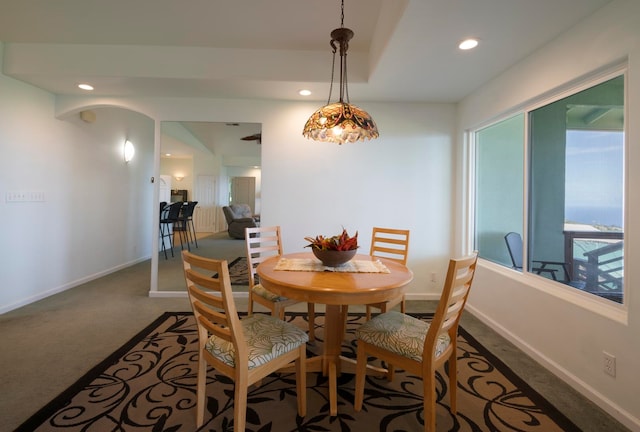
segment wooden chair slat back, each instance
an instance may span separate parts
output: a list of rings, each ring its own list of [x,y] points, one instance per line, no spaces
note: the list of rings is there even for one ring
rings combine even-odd
[[[283,251],[281,237],[281,231],[279,226],[271,226],[269,227],[257,227],[245,229],[245,238],[247,261],[249,277],[249,286],[253,287],[256,282],[257,266],[266,259],[276,255],[282,255]]]
[[[450,260],[444,288],[426,338],[423,353],[423,361],[431,360],[435,360],[435,347],[440,336],[445,333],[448,333],[454,347],[459,322],[467,300],[475,273],[477,262],[477,251],[471,255],[466,257]]]
[[[227,261],[211,259],[199,256],[187,251],[182,251],[184,273],[190,301],[198,327],[199,335],[208,337],[214,335],[231,342],[239,358],[246,357],[247,347],[244,339],[243,332],[233,297],[231,287]],[[203,341],[200,346],[204,346]]]
[[[408,257],[410,230],[375,227],[373,228],[370,252],[368,255],[381,258],[391,259],[400,263],[406,265]]]

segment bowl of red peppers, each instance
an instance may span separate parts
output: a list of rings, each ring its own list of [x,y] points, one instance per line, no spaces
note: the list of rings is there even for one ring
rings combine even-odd
[[[358,246],[357,242],[358,232],[356,232],[354,236],[350,236],[344,227],[341,234],[329,237],[319,235],[315,237],[304,237],[309,243],[306,247],[310,247],[315,257],[321,261],[326,267],[337,267],[345,264],[355,256]]]

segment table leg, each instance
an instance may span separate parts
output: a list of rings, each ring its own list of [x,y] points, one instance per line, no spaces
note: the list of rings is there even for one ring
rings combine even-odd
[[[340,372],[340,367],[341,363],[340,358],[342,341],[344,337],[346,321],[346,312],[347,306],[333,305],[327,305],[325,319],[325,337],[323,357],[324,359],[324,365],[323,370],[328,372],[330,405],[330,415],[334,416],[337,415],[337,377]]]
[[[328,377],[329,387],[330,416],[337,416],[337,378],[341,372],[350,373],[355,373],[355,361],[341,356],[341,349],[345,334],[348,306],[332,305],[326,305],[326,311],[324,327],[324,332],[323,355],[307,359],[307,372],[321,371],[323,375]],[[386,376],[387,370],[367,365],[367,373],[383,377]],[[293,366],[288,366],[280,371],[294,371]]]

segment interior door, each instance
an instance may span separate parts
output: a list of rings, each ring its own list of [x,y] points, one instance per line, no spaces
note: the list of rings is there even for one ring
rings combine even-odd
[[[255,214],[255,201],[256,181],[256,177],[233,177],[231,180],[231,203],[236,204],[245,203],[249,205],[253,213]]]
[[[216,206],[217,199],[216,192],[216,177],[211,175],[197,175],[197,184],[195,191],[194,200],[198,201],[198,205],[195,209],[194,216],[194,223],[196,232],[216,232],[216,215],[217,217]]]

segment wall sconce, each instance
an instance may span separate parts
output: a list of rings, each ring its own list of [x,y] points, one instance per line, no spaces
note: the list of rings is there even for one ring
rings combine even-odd
[[[173,177],[178,181],[182,181],[184,178],[185,177],[181,175],[177,175]]]
[[[135,149],[134,146],[131,141],[127,140],[126,140],[124,144],[124,159],[126,163],[130,162],[133,158],[135,153]]]

